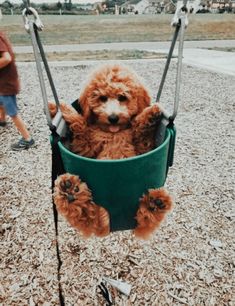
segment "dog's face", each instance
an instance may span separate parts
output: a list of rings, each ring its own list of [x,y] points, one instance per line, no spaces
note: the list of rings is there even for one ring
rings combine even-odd
[[[101,129],[108,132],[115,133],[119,131],[130,127],[132,119],[146,107],[150,105],[150,97],[145,87],[141,84],[136,75],[125,67],[123,67],[116,65],[111,66],[105,66],[94,73],[87,85],[81,94],[80,99],[80,103],[84,116],[89,123],[98,125]]]

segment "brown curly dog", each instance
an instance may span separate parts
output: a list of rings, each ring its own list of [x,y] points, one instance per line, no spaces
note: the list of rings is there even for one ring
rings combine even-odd
[[[148,92],[134,72],[127,68],[119,65],[106,65],[94,72],[88,81],[80,95],[79,101],[82,111],[81,115],[70,105],[61,103],[61,112],[73,135],[69,150],[75,153],[86,157],[100,159],[120,159],[142,154],[152,150],[155,146],[155,137],[157,125],[160,121],[162,113],[158,104],[150,105],[151,100]],[[54,198],[58,211],[65,216],[69,223],[87,237],[93,234],[97,236],[103,236],[109,234],[109,216],[106,210],[93,202],[91,192],[85,183],[77,176],[65,174],[57,179],[55,185]],[[149,190],[140,200],[140,205],[136,215],[137,225],[134,231],[136,236],[146,239],[157,228],[167,212],[172,208],[172,200],[166,191],[162,188]],[[51,114],[55,116],[56,110],[55,104],[49,104]]]

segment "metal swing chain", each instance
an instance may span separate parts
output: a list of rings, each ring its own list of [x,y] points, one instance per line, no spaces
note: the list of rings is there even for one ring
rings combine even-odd
[[[22,12],[23,17],[25,30],[30,34],[34,55],[37,69],[43,101],[44,111],[46,115],[47,123],[51,130],[55,130],[55,127],[52,121],[48,106],[48,101],[46,88],[45,83],[43,76],[43,71],[41,63],[41,59],[43,61],[44,65],[50,85],[57,107],[59,107],[59,100],[50,71],[39,35],[38,36],[38,31],[42,31],[43,27],[43,23],[42,23],[36,10],[29,6],[29,0],[27,0],[26,4],[26,8]],[[33,15],[34,20],[29,19],[27,15]]]
[[[170,121],[172,121],[173,122],[177,115],[179,104],[180,87],[181,83],[182,71],[183,49],[184,41],[185,28],[186,28],[188,24],[187,13],[188,12],[187,5],[187,0],[185,0],[182,8],[177,12],[176,11],[176,15],[178,18],[178,22],[180,25],[179,41],[178,52],[177,72],[176,77],[176,88],[175,93],[174,108],[173,113],[170,117]]]
[[[177,114],[179,103],[179,96],[181,80],[182,63],[183,53],[183,49],[184,37],[185,29],[188,24],[187,15],[187,9],[186,4],[187,6],[187,0],[183,0],[183,6],[180,6],[176,11],[172,21],[171,25],[175,27],[175,31],[167,58],[161,81],[159,87],[156,99],[156,102],[159,102],[166,77],[172,57],[174,49],[178,36],[179,35],[178,59],[177,65],[176,82],[175,96],[174,103],[174,107],[172,115],[164,114],[164,116],[167,120],[168,121],[173,122]]]
[[[43,73],[41,63],[42,58],[46,71],[51,87],[57,106],[59,106],[59,102],[58,98],[50,72],[45,56],[38,34],[38,29],[40,32],[43,28],[43,25],[36,10],[29,6],[29,0],[26,0],[26,7],[23,11],[22,14],[26,31],[30,34],[32,44],[39,78],[45,112],[48,125],[57,139],[59,136],[56,132],[56,127],[53,125],[48,106],[48,102],[46,88],[43,76]],[[62,291],[60,279],[60,270],[62,263],[60,256],[59,246],[58,239],[58,214],[54,202],[53,203],[53,211],[55,228],[56,240],[56,251],[58,263],[57,272],[59,292],[59,297],[60,305],[63,306],[65,305],[64,298]],[[56,168],[55,161],[61,162],[58,160],[57,143],[53,143],[52,146],[52,189],[54,183],[55,177],[54,177],[58,169],[55,172],[54,166]],[[34,21],[28,19],[27,15],[33,15]]]

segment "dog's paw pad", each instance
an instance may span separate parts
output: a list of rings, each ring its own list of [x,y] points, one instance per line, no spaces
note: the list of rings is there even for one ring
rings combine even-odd
[[[72,182],[68,179],[64,181],[62,181],[60,182],[60,186],[61,188],[64,192],[71,188],[72,184]]]
[[[75,197],[78,192],[79,194],[81,182],[79,178],[79,177],[71,175],[70,176],[66,175],[62,175],[58,180],[56,184],[58,189],[59,193],[67,198],[68,202],[71,202],[75,200]]]
[[[165,190],[161,189],[152,189],[154,190],[150,190],[148,196],[148,203],[147,205],[149,210],[153,212],[158,211],[160,212],[161,210],[162,212],[169,211],[172,207],[172,200],[171,198]]]
[[[154,203],[158,208],[163,209],[165,208],[165,206],[164,202],[160,199],[154,199]]]
[[[67,180],[64,185],[64,192],[66,193],[66,197],[69,204],[70,203],[74,202],[77,198],[77,194],[79,193],[80,189],[78,185],[75,185],[71,183],[71,182]]]
[[[150,196],[149,203],[149,210],[152,211],[156,211],[158,209],[164,209],[166,207],[164,203],[161,199],[151,198]]]
[[[70,203],[74,201],[76,199],[74,195],[72,194],[68,194],[67,197],[68,202]]]

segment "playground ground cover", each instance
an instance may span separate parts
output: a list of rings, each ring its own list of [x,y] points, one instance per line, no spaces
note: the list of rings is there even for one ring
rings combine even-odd
[[[117,305],[143,305],[154,306],[206,305],[210,306],[225,305],[234,306],[234,285],[233,281],[234,265],[234,213],[232,208],[235,198],[233,185],[234,137],[233,122],[234,102],[232,95],[235,78],[201,70],[184,65],[183,69],[180,108],[176,121],[177,137],[174,165],[170,170],[165,186],[174,197],[175,207],[172,213],[151,240],[145,242],[135,239],[130,232],[115,233],[106,238],[84,240],[60,217],[59,222],[59,240],[62,263],[61,272],[61,284],[66,305],[105,305],[102,297],[98,294],[97,287],[103,276],[121,280],[132,284],[132,290],[129,298],[113,290],[113,296]],[[36,147],[24,152],[11,152],[8,145],[17,139],[17,133],[9,120],[8,126],[0,131],[1,152],[0,156],[1,248],[1,269],[0,304],[13,306],[34,305],[59,305],[58,293],[57,260],[55,249],[55,236],[51,197],[51,157],[48,129],[45,118],[35,65],[30,62],[19,65],[22,87],[19,97],[20,110],[36,141]],[[79,64],[70,66],[53,64],[52,72],[59,96],[64,101],[74,101],[79,94],[81,83],[84,77],[96,64]],[[160,60],[147,60],[142,62],[128,61],[124,63],[133,67],[146,81],[155,96],[159,84],[164,62]],[[173,88],[175,80],[175,64],[173,64],[168,75],[161,102],[167,106],[172,105],[174,94]]]
[[[178,306],[182,305],[197,306],[235,306],[234,278],[234,214],[233,207],[235,199],[234,186],[234,115],[234,77],[183,65],[179,113],[176,119],[177,137],[174,165],[169,172],[166,187],[174,198],[175,208],[157,233],[148,241],[141,241],[134,238],[130,232],[113,233],[108,238],[84,240],[60,217],[59,222],[59,240],[62,263],[60,276],[62,292],[65,299],[65,305],[100,306],[105,304],[96,287],[104,276],[121,280],[132,285],[131,294],[127,297],[114,290],[111,292],[117,306]],[[59,305],[58,282],[54,223],[51,199],[51,154],[48,129],[43,109],[39,83],[34,63],[18,63],[22,89],[18,97],[20,110],[36,141],[36,147],[24,152],[11,152],[8,146],[18,138],[15,129],[9,119],[7,127],[0,130],[0,233],[1,237],[0,256],[0,305],[20,306],[31,305],[50,306]],[[74,101],[79,95],[81,83],[85,75],[98,64],[88,62],[84,64],[76,63],[72,66],[67,66],[65,62],[59,65],[55,63],[50,67],[60,99],[64,101]],[[145,61],[126,61],[146,82],[155,98],[165,61],[149,59]],[[166,82],[161,101],[164,106],[171,107],[174,99],[175,69],[176,65],[173,60]],[[49,100],[53,99],[49,90]]]

